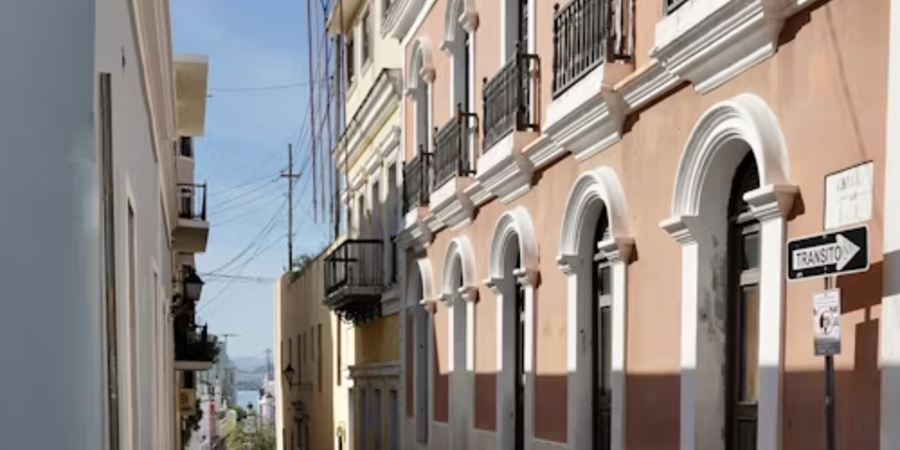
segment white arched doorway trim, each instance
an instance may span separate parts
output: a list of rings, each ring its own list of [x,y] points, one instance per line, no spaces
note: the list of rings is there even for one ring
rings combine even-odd
[[[681,450],[725,448],[724,436],[725,416],[724,384],[721,380],[722,357],[715,355],[716,338],[710,335],[710,321],[715,319],[714,300],[724,289],[714,270],[727,255],[727,236],[726,213],[731,181],[737,166],[749,147],[755,158],[761,187],[743,195],[760,224],[760,317],[764,317],[759,330],[759,384],[757,450],[779,450],[781,446],[781,393],[783,329],[785,223],[799,189],[790,182],[787,148],[776,117],[763,100],[753,94],[743,94],[713,106],[702,116],[691,133],[683,152],[676,177],[672,202],[672,217],[659,224],[682,245],[681,318],[681,384],[680,388]]]
[[[625,430],[625,335],[627,300],[627,265],[630,259],[633,243],[627,224],[627,206],[619,178],[611,168],[603,166],[579,175],[570,192],[563,217],[560,247],[561,253],[557,259],[559,267],[567,276],[567,302],[568,306],[567,331],[568,414],[567,439],[571,450],[586,450],[599,447],[593,443],[591,359],[596,353],[591,344],[582,344],[582,339],[589,332],[592,303],[592,256],[596,250],[602,251],[611,265],[612,283],[612,342],[611,346],[612,394],[610,450],[622,450]],[[610,237],[599,244],[599,249],[593,249],[594,230],[604,209],[607,215]]]
[[[447,306],[448,328],[448,343],[450,382],[450,398],[459,400],[450,402],[450,450],[466,450],[474,447],[472,431],[474,427],[474,383],[475,303],[479,297],[475,279],[475,258],[471,243],[467,236],[460,236],[451,240],[448,246],[443,267],[443,280],[442,299]]]
[[[401,336],[406,337],[407,316],[412,315],[413,355],[410,356],[413,362],[413,385],[406,388],[412,389],[414,415],[412,423],[413,431],[413,442],[408,443],[413,448],[427,445],[431,435],[430,430],[433,419],[434,390],[433,386],[434,372],[434,353],[428,350],[434,348],[432,316],[436,308],[436,298],[433,280],[432,264],[425,256],[412,261],[404,292],[406,313],[401,323]],[[401,343],[401,352],[406,359],[406,345]],[[401,409],[405,411],[405,395],[402,395]],[[400,429],[404,440],[406,436],[405,426]],[[405,419],[402,424],[406,425]]]
[[[489,265],[489,277],[484,283],[495,295],[497,307],[496,345],[497,357],[497,437],[499,450],[513,450],[515,443],[515,382],[513,375],[516,369],[512,341],[515,335],[515,298],[517,286],[521,286],[524,291],[524,369],[526,381],[523,406],[524,432],[523,440],[526,448],[530,447],[534,437],[534,374],[533,370],[534,342],[534,291],[539,281],[537,244],[533,224],[528,211],[521,205],[501,215],[495,228],[490,245]],[[520,267],[507,267],[509,254],[513,251],[519,253]]]

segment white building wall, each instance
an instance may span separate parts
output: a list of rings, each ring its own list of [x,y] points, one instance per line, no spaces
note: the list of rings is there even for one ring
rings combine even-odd
[[[0,317],[0,351],[4,366],[16,369],[0,371],[0,382],[9,387],[3,399],[24,409],[0,422],[4,448],[94,450],[107,448],[106,393],[106,363],[104,329],[101,200],[99,161],[97,82],[99,72],[111,72],[113,103],[119,335],[120,398],[122,449],[169,449],[174,398],[170,364],[153,364],[157,356],[170,351],[163,306],[158,303],[170,297],[171,277],[168,241],[162,218],[159,175],[150,138],[149,122],[143,94],[128,2],[109,0],[30,1],[0,2],[0,56],[8,63],[0,73],[0,134],[4,138],[0,159],[0,202],[0,240],[4,270],[0,272],[0,283],[4,288],[4,310]],[[132,201],[136,224],[134,334],[128,325],[127,202]],[[161,394],[154,387],[157,380],[169,391]],[[136,354],[129,350],[129,339],[133,334]],[[152,401],[157,392],[157,409]],[[129,383],[133,373],[137,384]]]
[[[96,78],[94,67],[94,0],[0,1],[0,55],[4,62],[0,75],[0,193],[0,262],[0,284],[3,288],[3,311],[0,315],[0,353],[4,369],[0,373],[4,402],[18,405],[16,413],[0,421],[3,448],[93,450],[105,448],[104,404],[104,354],[100,259],[101,244],[98,157],[93,118]]]

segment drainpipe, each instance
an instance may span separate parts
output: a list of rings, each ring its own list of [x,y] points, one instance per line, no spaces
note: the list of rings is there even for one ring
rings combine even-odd
[[[109,450],[118,450],[120,446],[119,429],[118,368],[117,316],[115,238],[115,210],[113,182],[112,121],[111,78],[110,73],[101,73],[99,82],[100,92],[100,140],[103,212],[103,241],[105,284],[104,288],[105,306],[107,373]]]

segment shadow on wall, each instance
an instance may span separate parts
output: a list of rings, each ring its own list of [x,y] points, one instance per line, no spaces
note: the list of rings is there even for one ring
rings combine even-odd
[[[849,449],[878,449],[880,429],[881,370],[878,365],[879,339],[879,319],[881,299],[882,262],[874,263],[869,272],[839,277],[837,285],[842,291],[844,322],[844,355],[853,354],[852,362],[838,360],[836,378],[836,423],[837,447]],[[625,447],[630,450],[679,450],[680,374],[645,374],[627,373],[626,378],[626,420]],[[825,381],[824,369],[796,371],[785,370],[782,380],[782,446],[794,450],[820,450],[825,447],[825,422],[824,403]],[[562,443],[566,441],[567,410],[566,405],[568,376],[562,374],[538,374],[535,378],[535,438]],[[474,399],[475,429],[496,431],[497,376],[493,373],[476,373]],[[438,357],[434,374],[434,417],[436,422],[448,422],[448,403],[458,400],[449,393],[449,373]],[[813,352],[811,315],[808,330],[788,329],[788,340],[808,340],[809,354]],[[811,305],[811,300],[794,294],[786,301],[805,301]],[[900,377],[900,367],[886,367],[894,378]]]

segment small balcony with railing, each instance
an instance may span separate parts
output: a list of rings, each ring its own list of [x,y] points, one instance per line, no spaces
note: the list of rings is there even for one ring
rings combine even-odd
[[[538,55],[525,53],[520,44],[516,44],[515,52],[493,77],[483,79],[482,95],[483,103],[481,152],[477,161],[476,175],[478,191],[471,194],[472,198],[485,198],[484,192],[508,202],[529,190],[532,182],[533,166],[522,152],[541,135],[539,123],[541,112],[539,72],[540,62]]]
[[[433,187],[430,193],[429,204],[430,210],[438,225],[454,228],[471,221],[474,209],[471,201],[464,191],[474,182],[475,168],[475,145],[477,138],[478,118],[476,114],[466,111],[458,104],[454,116],[434,132],[434,145],[432,157]]]
[[[325,295],[324,304],[339,317],[354,324],[362,323],[380,317],[382,294],[386,287],[384,264],[384,242],[379,239],[347,239],[331,251],[324,259],[324,283]]]
[[[178,219],[172,232],[174,245],[178,251],[196,253],[206,251],[209,234],[209,223],[207,219],[207,201],[206,184],[199,184],[179,183],[177,187],[178,199]]]
[[[203,371],[211,369],[216,361],[220,350],[216,337],[208,333],[207,325],[197,326],[193,324],[193,317],[186,317],[184,324],[177,321],[173,328],[174,346],[174,354],[175,358],[174,365],[175,370],[184,371]]]
[[[537,55],[529,54],[517,47],[517,51],[491,79],[485,78],[482,92],[483,100],[483,152],[488,153],[503,139],[512,136],[514,141],[516,134],[523,132],[535,133],[538,129],[539,108],[536,102],[539,98],[538,81],[539,59]]]
[[[408,216],[412,212],[428,206],[430,193],[431,179],[431,160],[432,154],[424,151],[424,147],[420,147],[419,154],[412,159],[404,163],[403,170],[403,213]]]
[[[583,159],[616,141],[620,136],[624,114],[620,97],[610,88],[633,71],[632,34],[630,0],[616,2],[605,0],[571,0],[567,3],[553,5],[553,47],[551,101],[548,107],[544,132],[566,150]]]

